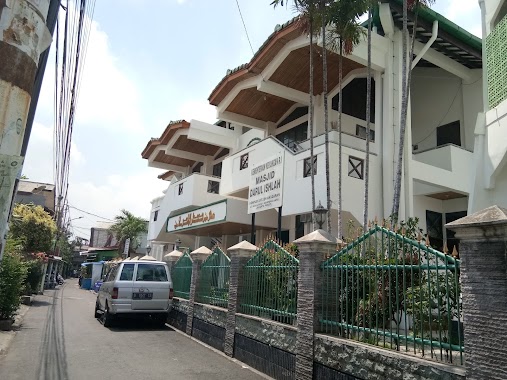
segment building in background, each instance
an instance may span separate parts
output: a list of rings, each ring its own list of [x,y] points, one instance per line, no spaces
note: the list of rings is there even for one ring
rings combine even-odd
[[[90,237],[89,247],[88,252],[93,253],[91,252],[108,251],[115,251],[117,254],[119,245],[117,240],[113,233],[109,230],[113,224],[113,222],[102,222],[97,222],[96,226],[91,228]],[[140,242],[139,246],[135,250],[135,255],[145,255],[147,252],[148,243],[147,242],[147,233],[143,233],[139,238]]]
[[[55,187],[53,184],[43,183],[20,179],[15,197],[14,203],[31,204],[42,206],[44,210],[53,216],[55,212]]]

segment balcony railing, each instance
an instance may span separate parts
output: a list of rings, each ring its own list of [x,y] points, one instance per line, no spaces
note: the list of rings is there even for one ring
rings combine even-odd
[[[488,100],[489,108],[493,108],[499,105],[503,100],[507,99],[507,17],[504,17],[495,27],[491,33],[486,38],[486,62],[487,72],[488,94]]]

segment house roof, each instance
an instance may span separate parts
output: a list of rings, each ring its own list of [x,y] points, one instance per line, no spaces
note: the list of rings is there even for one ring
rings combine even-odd
[[[56,185],[45,183],[29,181],[21,179],[19,182],[18,187],[18,192],[32,193],[34,190],[38,189],[42,189],[42,191],[54,191]]]
[[[172,121],[168,124],[166,128],[162,134],[160,138],[152,138],[147,144],[145,148],[142,153],[142,157],[147,160],[158,145],[166,145],[178,129],[189,128],[190,124],[184,120],[178,120],[176,121]]]
[[[416,39],[422,43],[426,43],[431,38],[432,26],[434,21],[438,21],[439,24],[438,37],[430,48],[438,51],[443,54],[465,66],[472,69],[482,68],[482,40],[428,7],[422,7],[418,13]],[[403,20],[403,0],[381,0],[382,3],[389,3],[395,25],[402,30]],[[415,13],[409,11],[408,18],[408,29],[412,30],[415,18]],[[383,32],[382,27],[378,18],[378,11],[373,20],[379,29]]]

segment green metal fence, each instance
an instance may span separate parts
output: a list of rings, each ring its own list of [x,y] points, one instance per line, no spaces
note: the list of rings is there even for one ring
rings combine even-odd
[[[259,316],[292,325],[295,321],[297,310],[297,281],[299,261],[274,241],[268,240],[247,263],[244,269],[243,287],[240,296],[240,309],[242,313]]]
[[[174,265],[171,272],[173,284],[174,294],[177,297],[189,299],[190,293],[190,288],[192,272],[192,261],[190,257],[189,252],[187,250]]]
[[[198,302],[214,305],[227,308],[228,304],[230,265],[230,259],[219,247],[215,247],[209,257],[202,264],[196,296]]]
[[[422,241],[413,240],[403,235],[379,226],[375,226],[365,234],[344,248],[322,264],[323,298],[320,320],[323,332],[361,341],[371,344],[455,364],[463,364],[463,328],[460,297],[459,274],[460,260],[429,247]]]

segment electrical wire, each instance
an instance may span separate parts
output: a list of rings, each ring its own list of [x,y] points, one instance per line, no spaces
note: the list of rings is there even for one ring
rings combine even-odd
[[[81,212],[103,219],[110,221],[114,221],[114,220],[94,214],[78,208],[71,205],[69,205],[69,207]]]
[[[253,55],[255,55],[255,53],[251,42],[247,28],[242,14],[238,0],[236,0],[237,7],[240,15],[241,20],[243,24],[247,39],[251,49]]]

